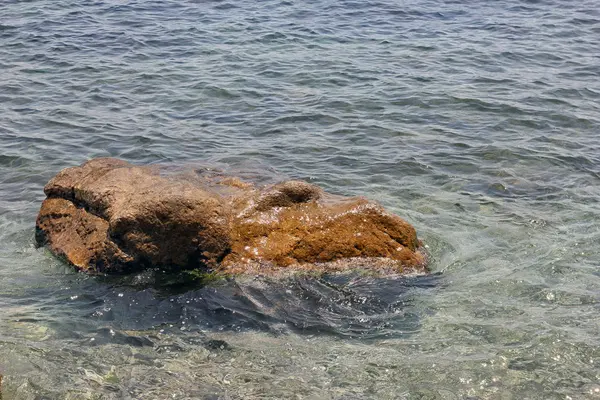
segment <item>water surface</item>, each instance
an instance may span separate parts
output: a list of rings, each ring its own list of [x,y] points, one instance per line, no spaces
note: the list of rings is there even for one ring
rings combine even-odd
[[[4,376],[3,399],[249,399],[600,399],[600,136],[600,12],[596,1],[340,1],[40,1],[0,4],[0,372]],[[114,156],[139,164],[209,165],[228,171],[249,171],[259,179],[301,178],[343,195],[362,195],[377,200],[415,225],[431,254],[433,276],[416,278],[353,276],[291,279],[280,282],[250,277],[198,287],[179,287],[160,274],[147,273],[120,279],[82,276],[33,244],[34,224],[45,184],[59,169],[99,156]]]

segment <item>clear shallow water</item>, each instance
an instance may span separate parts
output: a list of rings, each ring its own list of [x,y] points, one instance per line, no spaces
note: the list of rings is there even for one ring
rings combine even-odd
[[[3,399],[173,398],[438,399],[600,399],[600,155],[600,15],[596,1],[473,1],[341,2],[238,1],[36,2],[0,4],[0,372],[4,377]],[[292,177],[309,180],[337,193],[372,197],[412,222],[431,251],[434,276],[426,278],[327,277],[321,281],[297,278],[278,283],[248,278],[201,287],[174,288],[165,277],[143,274],[122,279],[92,278],[76,274],[33,243],[34,222],[47,180],[61,169],[98,156],[117,156],[136,163],[202,164],[274,178]]]

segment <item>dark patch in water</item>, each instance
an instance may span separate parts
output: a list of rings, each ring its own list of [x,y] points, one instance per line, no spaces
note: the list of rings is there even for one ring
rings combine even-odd
[[[119,343],[134,346],[153,346],[151,339],[123,334],[122,331],[137,331],[160,330],[167,332],[184,331],[188,332],[232,330],[237,331],[258,330],[278,334],[289,332],[333,335],[371,339],[409,335],[419,329],[419,311],[414,305],[414,298],[421,292],[438,286],[440,275],[379,278],[361,275],[356,273],[327,275],[321,277],[299,276],[280,278],[249,278],[216,280],[206,286],[186,287],[187,291],[183,292],[159,272],[154,271],[126,277],[94,277],[83,280],[81,286],[69,289],[59,295],[57,299],[69,298],[60,313],[55,313],[52,325],[58,336],[87,338],[96,344]]]

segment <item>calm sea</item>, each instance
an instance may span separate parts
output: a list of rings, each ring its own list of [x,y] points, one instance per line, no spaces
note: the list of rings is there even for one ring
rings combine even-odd
[[[0,2],[0,374],[4,375],[2,399],[600,399],[600,3],[595,0],[473,0],[249,1],[54,0],[14,1]],[[131,162],[202,166],[251,175],[263,183],[292,177],[316,183],[334,193],[365,196],[377,200],[415,225],[431,256],[432,277],[374,279],[367,276],[332,276],[321,279],[291,278],[281,281],[247,278],[187,287],[155,272],[120,278],[90,277],[76,273],[45,250],[34,248],[34,225],[46,182],[60,170],[99,156],[116,156]]]

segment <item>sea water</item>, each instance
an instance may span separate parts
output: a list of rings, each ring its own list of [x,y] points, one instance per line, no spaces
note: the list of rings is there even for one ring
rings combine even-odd
[[[4,399],[600,399],[600,8],[596,1],[539,0],[265,1],[40,0],[27,2],[3,1],[0,5],[0,364]],[[428,248],[432,276],[376,278],[364,275],[287,278],[283,280],[250,277],[184,286],[155,270],[123,278],[80,275],[45,250],[34,247],[34,225],[46,182],[61,169],[103,155],[143,164],[208,165],[227,172],[249,173],[262,183],[292,178],[316,183],[333,193],[371,197],[411,222]]]

